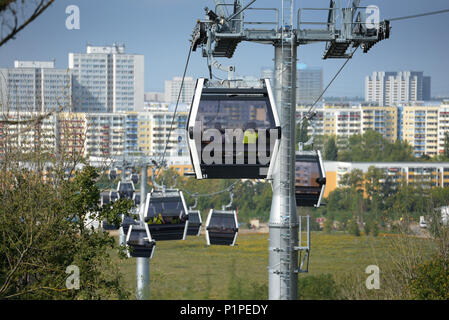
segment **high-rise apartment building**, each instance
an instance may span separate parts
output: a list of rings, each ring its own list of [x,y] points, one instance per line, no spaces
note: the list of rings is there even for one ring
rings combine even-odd
[[[403,140],[408,142],[413,148],[416,156],[420,156],[424,155],[433,156],[437,155],[438,151],[438,115],[440,107],[438,106],[421,106],[412,105],[403,107]]]
[[[316,67],[309,67],[305,65],[300,65],[297,71],[297,104],[304,105],[311,105],[319,98],[322,93],[323,89],[323,72],[322,68]]]
[[[14,61],[14,68],[4,68],[0,69],[0,106],[3,113],[12,111],[25,112],[46,112],[54,110],[63,111],[71,111],[71,91],[72,87],[71,72],[65,69],[55,69],[53,61]]]
[[[364,106],[361,107],[362,113],[362,133],[372,130],[377,132],[381,134],[386,139],[391,143],[394,143],[398,138],[398,109],[395,107],[384,107]]]
[[[182,77],[175,77],[171,80],[165,80],[165,103],[176,103],[178,98],[182,82]],[[182,90],[179,99],[179,103],[187,104],[191,105],[193,97],[196,84],[196,80],[191,77],[185,77]]]
[[[310,105],[314,103],[320,96],[323,90],[323,72],[322,68],[318,67],[309,67],[304,64],[298,64],[297,74],[297,78],[296,95],[297,104],[302,105]],[[262,79],[270,79],[272,86],[274,86],[274,73],[273,68],[267,67],[263,67],[260,74]]]
[[[185,130],[187,125],[188,111],[188,104],[182,104],[178,105],[177,113],[172,126],[174,104],[160,103],[149,103],[147,106],[147,112],[139,113],[139,150],[149,156],[161,156],[165,150],[167,156],[181,157],[189,155],[186,141]]]
[[[376,102],[381,106],[392,106],[406,102],[428,101],[431,97],[431,78],[427,76],[424,76],[423,72],[405,71],[401,72],[373,72],[372,76],[367,76],[365,80],[365,102]]]
[[[69,68],[73,74],[73,103],[75,112],[109,112],[132,111],[142,111],[144,107],[144,56],[137,54],[126,54],[124,45],[102,46],[94,46],[88,45],[85,53],[69,53]]]
[[[445,146],[446,138],[446,134],[449,134],[449,101],[445,101],[441,106],[439,109],[438,114],[438,153],[443,155]]]
[[[318,136],[322,135],[331,136],[336,136],[339,147],[344,147],[349,137],[356,134],[363,134],[369,130],[379,132],[383,137],[391,142],[397,141],[398,135],[398,112],[396,107],[378,107],[358,105],[359,106],[351,106],[348,104],[335,104],[331,105],[325,105],[324,107],[316,109],[316,114],[313,120],[313,129],[311,123],[308,128],[309,137],[313,132]],[[308,113],[308,108],[304,106],[297,106],[297,113],[298,117],[303,117]]]

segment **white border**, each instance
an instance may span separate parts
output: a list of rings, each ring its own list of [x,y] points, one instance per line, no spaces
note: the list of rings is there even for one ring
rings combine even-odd
[[[191,127],[195,130],[195,122],[198,111],[205,79],[200,77],[197,81],[194,98],[192,104],[190,112],[190,116],[187,129],[187,139],[191,157],[193,163],[192,163],[197,179],[203,179],[200,164],[200,160],[198,154],[198,149],[197,151],[195,140],[190,138],[189,131]],[[195,135],[192,137],[195,138]]]
[[[317,152],[318,159],[320,166],[322,174],[323,174],[323,178],[326,178],[326,172],[325,172],[323,163],[321,153],[318,149]],[[324,194],[326,183],[323,186],[322,184],[320,195],[317,203],[315,207],[317,207],[318,208],[320,206],[322,198]]]
[[[210,241],[208,227],[210,223],[211,216],[213,212],[213,209],[210,209],[206,222],[205,230],[206,235],[206,239],[207,245],[211,246],[210,245]]]
[[[133,196],[135,192],[136,194],[136,191],[134,183],[131,181],[123,181],[125,183],[131,183],[133,191]],[[122,181],[119,181],[119,183],[118,183],[116,192],[119,194],[119,191]]]
[[[277,127],[281,127],[277,108],[274,98],[271,86],[270,81],[269,79],[265,79],[265,83],[273,115],[276,128]],[[272,155],[271,153],[270,165],[268,169],[267,175],[266,179],[270,179],[269,180],[273,179],[272,176],[276,161],[278,152],[280,145],[280,138],[279,140],[276,136],[276,141],[274,147]],[[281,130],[281,140],[282,138],[282,128]]]
[[[177,192],[180,198],[183,205],[184,212],[188,215],[188,212],[186,204],[182,191],[176,189],[174,190],[165,190],[168,192]],[[147,194],[144,212],[143,216],[144,218],[144,221],[147,217],[148,219],[148,212],[151,195],[151,193],[155,192],[153,188],[153,190]],[[183,236],[182,240],[185,240],[187,235],[188,225],[188,220],[186,220]]]
[[[185,214],[188,215],[188,212],[186,204],[182,191],[180,191],[178,190],[179,195],[181,198],[183,205]],[[188,227],[188,218],[185,223],[185,226],[182,240],[185,240],[186,238]]]
[[[232,212],[234,216],[236,227],[238,229],[239,229],[239,227],[237,219],[237,215],[235,210],[232,211]],[[234,246],[237,238],[238,232],[238,231],[235,234],[234,239],[231,245],[232,246]]]
[[[127,257],[130,258],[131,258],[130,252],[129,249],[129,245],[127,244],[129,240],[132,228],[132,225],[129,226],[131,227],[129,227],[125,242],[125,244],[127,252]]]
[[[198,210],[189,210],[188,213],[189,217],[191,213],[193,213],[198,214],[199,218],[200,225],[198,231],[198,233],[194,236],[200,236],[201,232],[202,224],[201,212]],[[190,221],[190,216],[189,219]]]
[[[234,217],[235,225],[238,230],[239,227],[237,219],[237,215],[235,210],[229,211],[223,210],[217,210],[211,209],[208,215],[205,228],[206,232],[206,237],[207,245],[211,245],[210,243],[209,232],[207,228],[208,228],[210,223],[211,217],[215,210],[217,213],[232,214]],[[238,235],[238,231],[237,231],[234,236],[234,238],[232,242],[229,246],[234,246]]]
[[[131,258],[128,242],[131,234],[133,225],[131,224],[129,228],[128,233],[126,237],[126,243],[125,241],[127,252],[128,259],[129,258]],[[153,242],[148,226],[145,222],[144,225],[144,227],[146,231],[147,237],[147,238],[150,243]],[[151,254],[149,258],[150,260],[153,257],[156,244],[155,243],[153,247],[151,250]]]

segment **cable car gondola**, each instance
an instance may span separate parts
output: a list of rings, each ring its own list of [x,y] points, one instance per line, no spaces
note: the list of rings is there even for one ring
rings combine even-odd
[[[117,191],[113,191],[111,190],[109,194],[110,200],[110,202],[114,202],[120,199],[120,196],[118,192]]]
[[[319,207],[323,196],[326,182],[325,172],[320,151],[301,151],[296,153],[295,195],[297,206],[308,207]]]
[[[134,184],[135,185],[138,183],[139,179],[139,178],[138,174],[134,173],[132,174],[131,175],[130,179]]]
[[[108,220],[103,220],[102,223],[102,229],[106,231],[118,230],[119,228],[112,224],[110,224],[106,221]]]
[[[131,225],[138,225],[139,223],[139,221],[137,221],[131,217],[124,215],[123,214],[122,219],[121,228],[123,229],[123,233],[126,235],[127,234],[129,229]]]
[[[188,213],[188,226],[187,235],[190,236],[199,236],[201,232],[202,221],[200,211],[198,210],[189,210]]]
[[[141,202],[141,197],[139,193],[134,193],[133,197],[134,205],[136,206],[140,206]]]
[[[131,181],[120,181],[118,184],[117,189],[118,194],[119,192],[120,198],[121,199],[133,199],[133,195],[135,191],[134,183]]]
[[[110,180],[114,180],[117,179],[117,170],[115,169],[111,169],[109,172],[109,178]]]
[[[154,250],[156,243],[151,237],[149,230],[148,225],[144,224],[142,225],[131,225],[128,230],[126,239],[126,243],[128,247],[128,257],[152,258]]]
[[[208,216],[206,223],[206,239],[208,245],[225,245],[234,246],[238,233],[238,225],[236,211],[218,210],[211,209]]]
[[[108,192],[102,192],[100,195],[100,206],[103,207],[105,205],[110,203],[110,196]]]
[[[182,192],[178,190],[174,190],[154,191],[148,193],[145,206],[145,221],[148,223],[149,229],[154,240],[158,241],[167,240],[185,240],[188,227],[188,220],[187,209]]]
[[[230,82],[223,82],[220,87],[201,77],[197,82],[191,110],[189,116],[187,129],[188,143],[193,167],[197,179],[226,179],[239,178],[260,179],[271,178],[273,168],[281,137],[281,128],[269,80],[261,80],[261,88],[248,87],[231,88]]]

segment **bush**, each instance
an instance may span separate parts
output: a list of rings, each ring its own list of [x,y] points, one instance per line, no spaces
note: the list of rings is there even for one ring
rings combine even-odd
[[[338,298],[338,288],[331,274],[322,274],[324,275],[312,276],[308,276],[298,279],[298,299],[303,300],[334,300]]]
[[[377,237],[379,233],[379,226],[377,222],[376,221],[372,221],[371,232],[372,236]]]
[[[364,231],[366,235],[369,235],[371,232],[371,221],[370,223],[369,221],[365,223],[364,227]]]
[[[449,300],[449,260],[443,256],[439,255],[417,267],[416,277],[412,280],[410,285],[412,293],[415,299],[424,300]]]
[[[332,232],[333,228],[333,220],[330,218],[326,218],[326,220],[324,222],[323,227],[323,231],[328,234],[330,234]]]
[[[348,232],[353,235],[356,236],[360,236],[360,230],[358,225],[355,219],[351,219],[348,224]]]

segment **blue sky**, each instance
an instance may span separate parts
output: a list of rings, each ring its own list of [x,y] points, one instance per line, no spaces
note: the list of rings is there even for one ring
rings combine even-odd
[[[182,74],[188,50],[190,36],[197,19],[203,18],[205,6],[214,7],[214,0],[58,0],[45,13],[19,34],[16,38],[0,48],[0,67],[13,67],[13,60],[56,60],[56,68],[67,68],[68,52],[85,52],[85,44],[102,45],[117,42],[125,43],[127,52],[145,54],[145,91],[163,91],[165,80]],[[378,44],[367,54],[363,54],[360,50],[327,92],[326,96],[363,96],[365,76],[379,70],[397,71],[404,70],[424,71],[428,75],[432,76],[432,95],[449,95],[449,64],[448,60],[449,46],[449,13],[429,17],[393,22],[391,38]],[[238,48],[233,59],[220,61],[224,64],[235,64],[238,74],[259,76],[261,67],[272,66],[274,50],[272,46],[252,43],[242,43]],[[380,9],[381,19],[390,18],[449,8],[448,0],[362,0],[362,5],[377,5]],[[341,60],[321,60],[324,43],[300,46],[298,53],[300,63],[323,67],[325,86],[344,61]],[[65,26],[67,16],[65,12],[66,6],[76,4],[80,8],[81,30],[67,30]],[[205,59],[198,53],[193,53],[188,72],[189,76],[198,77],[208,75]],[[327,7],[329,0],[296,0],[296,7]],[[281,7],[281,0],[257,0],[253,7]],[[349,0],[340,0],[345,5]]]

